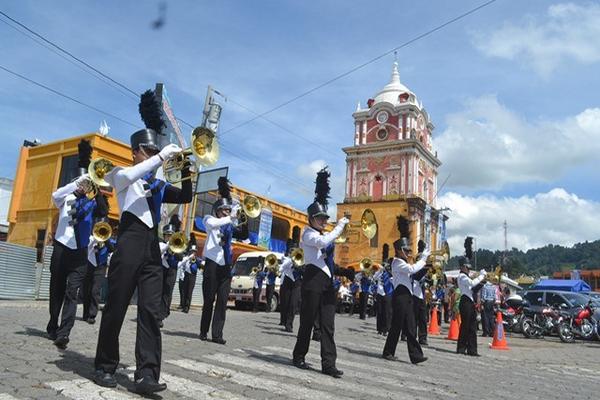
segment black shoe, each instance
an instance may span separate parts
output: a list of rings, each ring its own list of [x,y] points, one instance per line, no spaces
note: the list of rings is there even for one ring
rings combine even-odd
[[[189,314],[189,308],[186,308],[182,310],[183,312],[187,314],[188,312]]]
[[[428,346],[428,342],[429,341],[425,340],[421,339],[423,340],[419,340],[419,344],[423,346]]]
[[[383,357],[385,360],[392,361],[399,361],[399,358],[393,355],[389,354],[387,355],[383,355]]]
[[[457,353],[458,354],[465,355],[467,354],[466,350],[457,350],[456,354]]]
[[[61,336],[54,340],[54,345],[58,348],[62,350],[65,350],[67,347],[68,342],[69,344],[69,338],[65,336]]]
[[[382,334],[385,338],[388,334],[388,332],[383,332]]]
[[[326,375],[328,375],[334,378],[338,378],[339,379],[343,375],[343,371],[340,370],[335,367],[331,367],[333,368],[330,368],[322,370],[322,373]]]
[[[207,341],[208,339],[207,335],[205,334],[200,333],[199,338],[199,339],[203,341]]]
[[[47,334],[47,338],[50,340],[55,341],[57,339],[57,335],[56,332],[48,332]]]
[[[477,357],[481,357],[481,355],[477,353],[465,353],[469,356]]]
[[[87,321],[87,323],[91,325],[95,324],[96,321],[95,318],[88,318]]]
[[[94,375],[93,378],[93,382],[100,386],[105,387],[113,388],[117,386],[117,382],[113,374],[108,373],[101,370],[96,370]]]
[[[296,367],[300,369],[305,369],[303,370],[309,369],[309,367],[307,363],[303,360],[293,360],[293,365]]]
[[[284,322],[280,322],[279,325],[280,326],[285,326],[285,323]]]
[[[135,381],[135,392],[142,394],[152,394],[157,392],[164,391],[168,386],[164,383],[158,383],[154,378],[146,376],[142,378]]]
[[[159,320],[159,327],[161,328],[165,327],[164,326],[163,320]]]
[[[401,337],[401,341],[406,342],[407,340],[406,336],[402,336],[404,337]]]
[[[423,362],[427,360],[429,358],[427,357],[422,357],[417,359],[411,360],[412,364],[416,364],[415,365]]]
[[[315,341],[320,342],[321,340],[321,336],[319,335],[314,335],[313,333],[312,340]]]
[[[226,340],[225,340],[222,338],[212,338],[212,342],[215,343],[219,344],[224,345],[226,344]]]
[[[292,333],[293,331],[294,330],[290,327],[286,327],[284,330],[286,331],[284,332],[288,332]]]

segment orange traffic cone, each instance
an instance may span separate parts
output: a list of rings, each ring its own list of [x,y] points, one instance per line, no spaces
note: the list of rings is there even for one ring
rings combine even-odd
[[[455,341],[458,340],[459,334],[459,323],[458,318],[452,318],[450,324],[449,330],[446,339]]]
[[[438,319],[437,314],[438,316],[437,310],[437,306],[432,307],[430,322],[428,329],[428,334],[431,335],[440,335],[440,328],[438,323]]]
[[[501,350],[509,350],[504,332],[502,316],[501,311],[497,311],[496,326],[494,330],[493,341],[490,345],[490,349]]]

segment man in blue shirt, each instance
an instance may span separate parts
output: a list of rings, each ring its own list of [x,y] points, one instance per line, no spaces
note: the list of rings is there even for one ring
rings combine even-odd
[[[481,314],[482,318],[482,331],[483,329],[482,338],[487,336],[492,337],[494,328],[494,306],[496,302],[497,294],[497,289],[495,285],[491,282],[487,281],[484,285],[480,293],[480,297],[483,304],[483,309]]]

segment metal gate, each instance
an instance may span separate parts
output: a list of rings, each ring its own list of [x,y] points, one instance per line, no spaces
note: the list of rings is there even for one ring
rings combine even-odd
[[[6,242],[0,242],[0,299],[34,299],[36,292],[36,269],[37,249]]]

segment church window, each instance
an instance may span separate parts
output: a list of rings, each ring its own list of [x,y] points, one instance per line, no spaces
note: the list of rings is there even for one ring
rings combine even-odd
[[[382,141],[388,138],[388,133],[386,129],[384,127],[377,132],[376,136],[378,140]]]

